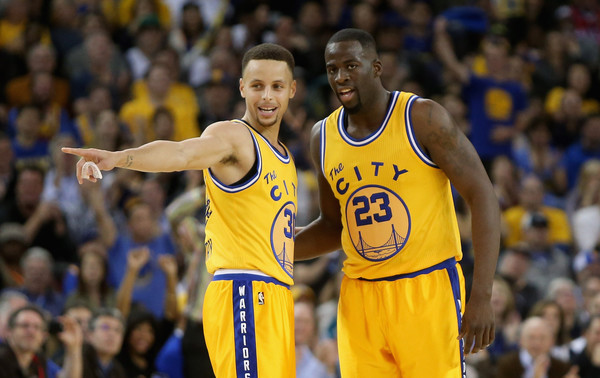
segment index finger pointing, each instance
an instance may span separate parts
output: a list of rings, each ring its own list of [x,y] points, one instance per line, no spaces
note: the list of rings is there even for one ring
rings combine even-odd
[[[82,151],[83,150],[79,148],[63,147],[61,149],[62,152],[79,156],[83,156]]]

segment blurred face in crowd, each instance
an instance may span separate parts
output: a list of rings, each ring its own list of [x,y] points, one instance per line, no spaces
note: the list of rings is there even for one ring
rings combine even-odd
[[[295,333],[295,341],[296,345],[310,345],[315,335],[316,328],[314,311],[314,307],[310,304],[305,302],[299,302],[294,304],[294,311],[295,317],[294,321]]]
[[[147,353],[150,349],[154,343],[155,337],[153,328],[149,322],[142,322],[135,327],[130,333],[128,342],[130,350],[133,354],[139,355],[143,355]]]
[[[554,299],[559,305],[563,310],[566,313],[572,314],[576,311],[578,306],[576,297],[574,292],[574,288],[570,285],[564,284],[557,288],[555,292]]]
[[[16,199],[20,207],[30,207],[35,208],[39,203],[44,186],[43,177],[40,172],[33,170],[24,170],[19,175],[16,186]]]
[[[549,353],[554,344],[554,338],[551,326],[544,319],[537,317],[527,319],[523,324],[521,332],[520,343],[521,348],[525,349],[534,359],[539,356],[541,356]]]
[[[41,126],[41,121],[42,121],[40,112],[38,109],[31,107],[26,107],[21,110],[16,120],[17,133],[28,139],[36,139],[38,138]]]
[[[591,322],[591,323],[585,333],[585,337],[587,341],[586,345],[586,349],[591,353],[600,345],[600,317],[594,317]]]
[[[584,303],[584,307],[588,310],[590,309],[592,301],[600,292],[600,277],[590,276],[583,284],[582,292]]]
[[[121,348],[123,337],[124,328],[119,319],[109,316],[99,316],[96,320],[92,330],[89,332],[89,341],[101,358],[111,358],[117,355]]]
[[[30,256],[25,262],[23,267],[24,285],[29,292],[36,294],[42,294],[50,287],[52,278],[51,267],[48,261],[43,258],[35,256]]]
[[[81,327],[84,335],[87,335],[88,331],[88,325],[90,320],[92,316],[92,313],[90,309],[84,306],[79,307],[73,307],[69,309],[65,312],[65,315],[76,320]]]
[[[30,50],[27,61],[30,72],[33,73],[43,72],[48,73],[52,73],[55,67],[55,57],[53,52],[50,47],[40,44],[35,46]]]
[[[81,264],[81,278],[88,286],[93,287],[97,287],[101,284],[105,274],[104,267],[104,258],[100,254],[91,251],[87,251],[82,257]]]
[[[551,328],[554,335],[558,333],[561,323],[561,311],[560,307],[556,304],[548,304],[541,310],[541,316],[548,324]]]
[[[23,307],[27,305],[28,303],[27,299],[23,296],[19,295],[14,295],[9,298],[6,303],[5,301],[0,308],[0,339],[5,340],[8,336],[9,329],[8,328],[8,319],[11,314],[18,309]]]
[[[534,210],[541,206],[543,202],[544,192],[543,184],[537,177],[533,176],[529,176],[523,180],[520,198],[521,203],[525,208],[530,210]]]
[[[148,88],[150,92],[153,96],[162,97],[166,95],[171,85],[171,78],[168,69],[164,66],[153,66],[150,70],[148,74],[147,82]]]
[[[145,241],[150,237],[154,237],[154,233],[149,231],[155,230],[157,226],[156,220],[149,205],[145,203],[140,203],[135,205],[131,210],[128,222],[130,231],[134,240],[139,241]]]
[[[43,319],[37,312],[25,310],[20,313],[15,320],[15,323],[9,331],[8,342],[17,352],[34,353],[40,349],[46,337],[46,325]]]

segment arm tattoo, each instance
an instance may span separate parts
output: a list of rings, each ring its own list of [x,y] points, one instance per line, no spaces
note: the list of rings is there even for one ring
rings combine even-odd
[[[131,155],[127,155],[125,166],[125,168],[126,168],[130,167],[133,163],[133,156]]]

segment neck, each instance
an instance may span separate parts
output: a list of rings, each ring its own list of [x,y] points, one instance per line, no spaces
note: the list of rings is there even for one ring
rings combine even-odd
[[[29,367],[34,356],[34,352],[23,351],[21,350],[12,343],[9,338],[9,344],[13,351],[16,357],[18,363],[21,369],[26,369]]]
[[[98,361],[99,361],[101,365],[105,366],[109,365],[112,361],[114,356],[110,354],[98,353],[97,352]]]
[[[372,101],[367,101],[362,105],[362,109],[356,113],[352,114],[347,112],[349,122],[349,126],[373,130],[378,128],[385,118],[385,116],[392,93],[382,88],[374,98]]]

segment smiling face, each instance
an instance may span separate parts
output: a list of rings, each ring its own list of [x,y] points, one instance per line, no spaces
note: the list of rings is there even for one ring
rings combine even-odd
[[[296,83],[288,66],[285,61],[269,60],[250,60],[244,70],[242,78],[240,80],[240,92],[246,103],[246,112],[244,117],[252,124],[267,128],[275,125],[279,125],[284,114],[287,109],[290,99],[294,97],[296,89]]]
[[[343,106],[351,114],[355,114],[364,108],[369,103],[369,99],[375,98],[376,85],[377,81],[373,79],[380,78],[382,65],[373,49],[364,49],[359,41],[343,41],[339,42],[329,43],[326,48],[325,55],[326,68],[329,84]]]

